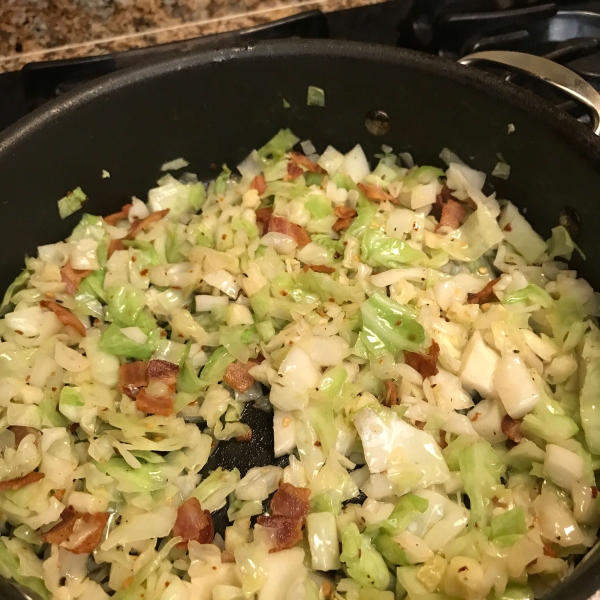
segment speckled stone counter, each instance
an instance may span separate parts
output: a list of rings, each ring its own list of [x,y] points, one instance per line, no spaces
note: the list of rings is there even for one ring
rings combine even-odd
[[[311,9],[317,8],[326,12],[376,3],[382,0],[0,0],[0,72],[19,69],[28,62],[96,55],[185,39],[258,25]]]

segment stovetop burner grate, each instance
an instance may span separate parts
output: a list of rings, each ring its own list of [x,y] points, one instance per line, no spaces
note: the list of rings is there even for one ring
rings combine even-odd
[[[50,99],[97,77],[158,56],[168,55],[196,48],[216,48],[265,39],[297,37],[345,39],[383,43],[418,50],[456,60],[470,53],[491,50],[508,50],[531,53],[559,62],[580,74],[596,88],[600,90],[600,0],[590,0],[579,4],[541,0],[393,0],[385,3],[324,14],[315,10],[249,29],[109,55],[29,64],[20,72],[0,74],[0,130]],[[489,67],[484,67],[512,82],[527,87],[582,121],[589,120],[585,109],[547,86],[531,80],[524,76]]]

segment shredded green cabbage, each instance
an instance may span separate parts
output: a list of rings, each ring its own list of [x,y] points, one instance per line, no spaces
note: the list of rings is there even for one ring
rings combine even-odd
[[[485,194],[485,177],[446,148],[439,157],[448,166],[416,165],[413,156],[384,146],[373,168],[360,145],[343,154],[332,146],[319,150],[298,137],[285,128],[233,170],[225,165],[212,181],[200,181],[192,173],[164,174],[143,202],[135,197],[117,222],[85,213],[67,240],[39,247],[4,296],[0,316],[0,574],[46,598],[116,598],[120,600],[317,600],[322,597],[344,600],[525,600],[563,578],[595,540],[600,521],[594,473],[600,466],[600,346],[598,294],[565,263],[578,248],[565,228],[557,225],[546,242],[512,203]],[[62,218],[80,209],[86,197],[79,188],[58,202]],[[324,106],[324,91],[310,86],[308,105]],[[454,224],[443,206],[449,196],[461,206]],[[508,178],[509,168],[502,159],[491,175]],[[162,166],[173,171],[190,166],[179,158]],[[249,425],[273,418],[273,433]]]

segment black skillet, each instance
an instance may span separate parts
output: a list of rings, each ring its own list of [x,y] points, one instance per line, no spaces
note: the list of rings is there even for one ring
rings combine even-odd
[[[81,215],[59,220],[56,200],[78,185],[91,197],[85,210],[95,214],[113,213],[134,194],[141,197],[155,184],[162,162],[182,156],[190,161],[190,169],[203,178],[213,177],[224,162],[233,167],[281,128],[289,127],[303,139],[310,139],[320,152],[330,143],[345,152],[359,142],[371,158],[385,144],[412,153],[419,164],[441,164],[438,154],[446,145],[478,169],[491,172],[500,154],[512,166],[508,182],[491,178],[488,192],[495,188],[501,198],[510,198],[523,210],[537,231],[546,236],[565,214],[588,261],[573,264],[596,289],[600,289],[600,201],[600,141],[589,129],[526,91],[479,71],[434,57],[387,47],[346,42],[291,40],[212,52],[197,52],[120,72],[53,102],[19,122],[0,137],[0,289],[5,289],[22,267],[24,254],[34,254],[37,246],[66,238]],[[211,459],[210,466],[239,467],[242,474],[251,466],[273,463],[271,416],[249,407],[244,415],[255,431],[251,444],[223,443]],[[547,599],[585,600],[600,588],[600,557],[593,552]],[[312,107],[305,104],[309,85],[325,89],[326,107]],[[563,82],[564,89],[576,85],[589,104],[596,103],[592,93],[579,82]],[[2,585],[0,595],[15,600],[23,597],[14,587]],[[526,70],[540,70],[535,66],[518,64]],[[108,179],[101,178],[103,168],[111,173]],[[494,56],[506,63],[515,58]],[[509,123],[516,131],[508,135]]]

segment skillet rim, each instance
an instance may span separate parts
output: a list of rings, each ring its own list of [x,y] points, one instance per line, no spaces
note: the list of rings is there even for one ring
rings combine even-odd
[[[532,92],[480,70],[439,57],[411,50],[377,44],[336,40],[285,39],[253,43],[217,50],[198,49],[148,61],[99,78],[45,104],[0,133],[0,157],[35,135],[37,130],[87,105],[117,91],[142,81],[162,76],[174,70],[181,71],[232,60],[249,60],[273,57],[324,56],[381,62],[421,71],[456,82],[491,97],[495,97],[524,112],[561,137],[577,151],[580,159],[591,163],[600,173],[600,139],[589,128]],[[600,556],[597,543],[586,555],[576,571],[543,596],[544,600],[586,600],[600,589]],[[0,597],[15,599],[28,597],[11,583],[9,592],[0,583]]]
[[[161,76],[173,70],[186,70],[205,65],[234,60],[251,60],[255,58],[295,56],[326,56],[387,62],[422,71],[457,82],[504,101],[521,110],[551,129],[577,148],[582,157],[600,168],[600,139],[589,128],[532,92],[473,67],[463,65],[448,59],[411,50],[378,44],[342,40],[284,39],[253,43],[216,50],[203,50],[183,51],[165,58],[153,59],[99,78],[46,103],[7,128],[0,135],[0,155],[25,138],[35,134],[35,130],[47,122],[60,119],[65,112],[75,110],[118,90],[144,80]]]

